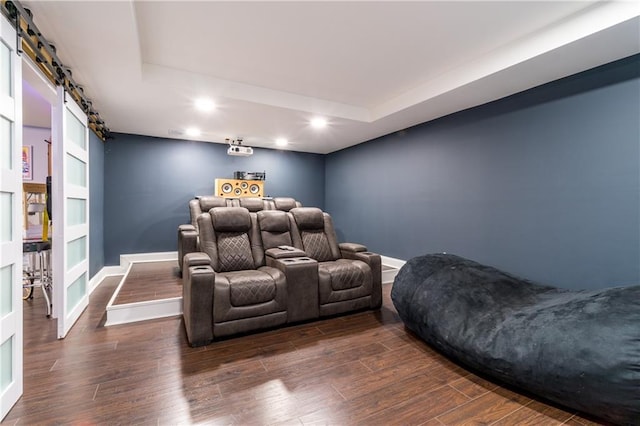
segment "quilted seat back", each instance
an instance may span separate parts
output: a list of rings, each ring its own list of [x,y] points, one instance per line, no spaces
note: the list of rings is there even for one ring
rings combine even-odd
[[[262,265],[264,257],[257,254],[263,249],[254,245],[256,229],[248,209],[241,207],[217,207],[210,210],[208,214],[201,215],[198,219],[200,230],[200,237],[201,249],[210,256],[213,269],[217,272],[228,272],[246,270],[253,270]]]
[[[318,208],[310,207],[302,207],[298,208],[293,208],[290,212],[294,219],[296,226],[294,233],[294,245],[305,251],[308,256],[320,262],[333,261],[341,257],[335,234],[330,216]]]

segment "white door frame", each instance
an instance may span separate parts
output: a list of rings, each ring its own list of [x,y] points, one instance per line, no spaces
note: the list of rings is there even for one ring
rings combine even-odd
[[[0,158],[0,419],[1,421],[23,393],[23,332],[22,291],[22,194],[22,62],[18,55],[17,37],[14,27],[4,16],[0,15],[0,59],[0,151],[2,158]],[[5,83],[9,79],[8,94]],[[9,63],[10,73],[6,72]]]

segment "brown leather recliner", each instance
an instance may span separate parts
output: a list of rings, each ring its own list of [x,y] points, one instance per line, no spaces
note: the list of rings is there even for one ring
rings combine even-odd
[[[178,263],[180,274],[183,270],[183,259],[186,254],[200,251],[197,219],[199,215],[206,212],[215,207],[245,207],[251,212],[256,212],[264,210],[277,210],[288,211],[293,208],[302,206],[300,202],[290,197],[260,198],[254,197],[232,198],[228,198],[216,196],[198,196],[189,202],[189,207],[191,223],[178,226]]]
[[[232,199],[216,196],[199,196],[189,201],[189,207],[191,223],[197,230],[198,228],[197,219],[200,214],[208,212],[211,209],[215,207],[230,207],[235,205],[232,203]]]
[[[349,243],[338,244],[330,215],[317,208],[309,207],[293,208],[290,212],[296,225],[292,230],[292,238],[294,246],[303,250],[309,257],[318,261],[318,277],[319,309],[320,316],[334,315],[345,312],[368,308],[377,309],[382,305],[381,276],[381,260],[379,255],[369,252],[365,246],[359,244]]]
[[[285,275],[281,270],[265,265],[265,256],[261,244],[256,215],[241,207],[217,207],[198,217],[200,244],[202,252],[186,254],[184,262],[185,272],[183,276],[183,314],[189,342],[193,346],[205,345],[218,337],[282,325],[287,321],[287,293]]]

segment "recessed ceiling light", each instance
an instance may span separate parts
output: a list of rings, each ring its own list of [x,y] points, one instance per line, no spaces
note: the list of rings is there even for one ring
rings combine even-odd
[[[184,131],[187,136],[196,137],[201,135],[201,131],[199,129],[195,128],[191,127],[193,128],[188,128]]]
[[[204,98],[200,98],[195,101],[194,105],[199,111],[206,112],[212,111],[215,107],[215,104],[210,99]]]
[[[327,124],[327,123],[326,119],[320,117],[316,117],[311,120],[311,123],[312,127],[317,128],[324,128]]]
[[[288,144],[288,140],[284,138],[279,138],[275,140],[277,146],[286,146]]]

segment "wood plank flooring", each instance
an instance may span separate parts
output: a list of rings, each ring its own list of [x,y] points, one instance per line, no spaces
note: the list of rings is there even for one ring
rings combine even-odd
[[[205,347],[188,347],[181,318],[177,317],[109,327],[104,327],[105,307],[121,278],[109,277],[91,295],[89,307],[64,340],[56,340],[55,321],[45,318],[40,292],[33,301],[25,302],[24,395],[6,417],[4,424],[125,424],[164,425],[200,423],[250,425],[256,424],[415,425],[588,425],[601,424],[570,411],[550,405],[481,378],[443,357],[405,329],[388,297],[392,285],[384,285],[384,306],[379,312],[365,312],[219,341]],[[160,271],[151,269],[147,273],[161,275]]]
[[[179,272],[177,261],[150,262],[146,262],[134,263],[123,285],[114,302],[114,305],[119,305],[154,300],[173,298],[182,296],[182,280],[178,274]]]

